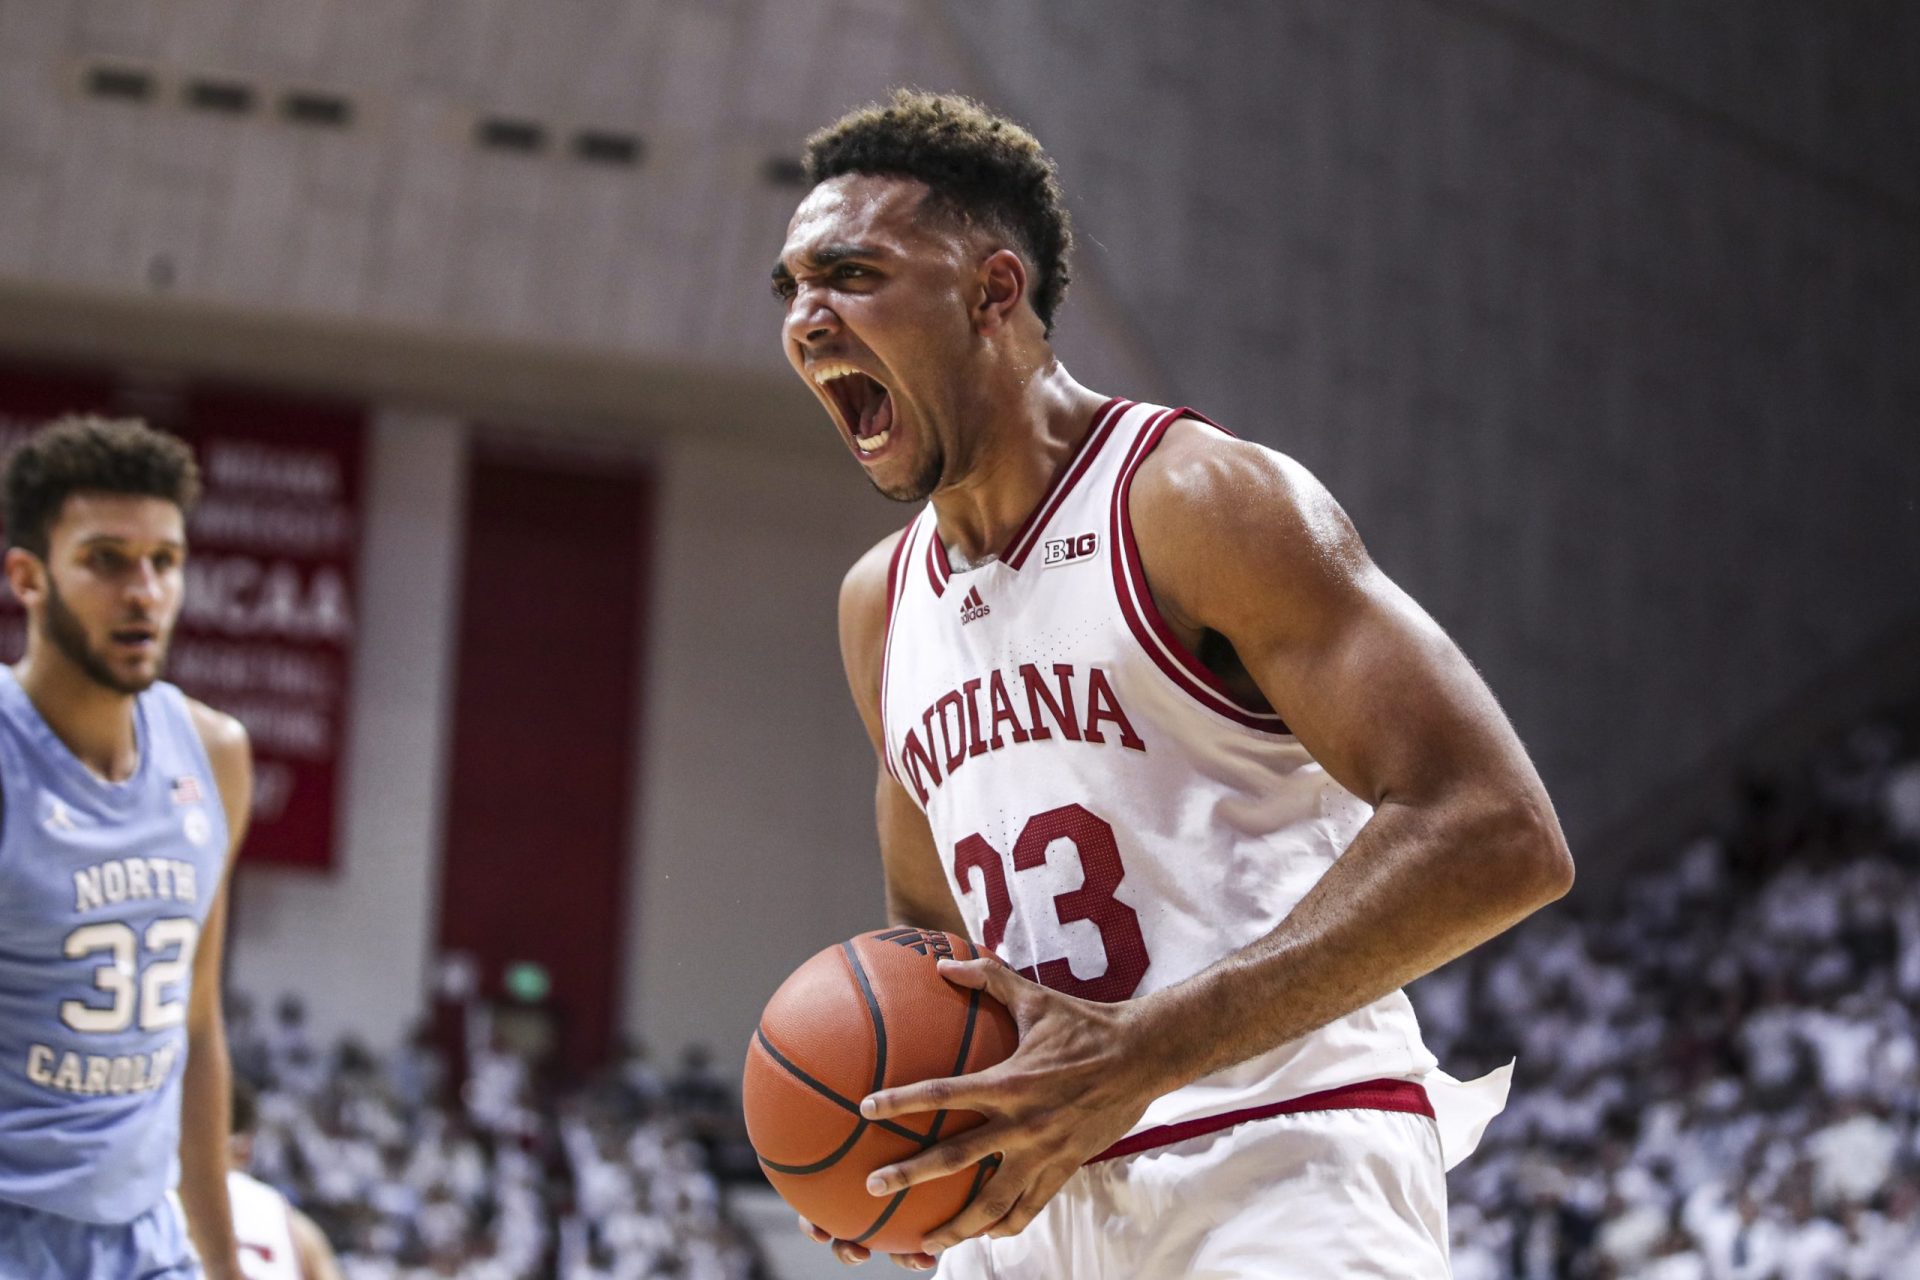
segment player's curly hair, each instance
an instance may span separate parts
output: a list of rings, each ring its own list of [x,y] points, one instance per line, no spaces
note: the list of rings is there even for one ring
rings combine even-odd
[[[4,484],[4,518],[8,543],[44,558],[48,555],[50,529],[70,494],[92,492],[158,497],[172,502],[189,516],[201,495],[200,474],[190,447],[176,436],[150,428],[137,419],[115,419],[86,415],[73,415],[54,420],[24,441],[6,460]]]
[[[808,137],[804,159],[806,177],[813,185],[847,173],[895,175],[922,181],[931,189],[929,199],[949,215],[987,227],[1015,243],[1034,277],[1028,296],[1048,335],[1070,279],[1068,261],[1074,237],[1054,163],[1029,131],[970,98],[904,89],[896,89],[890,103],[864,106]]]

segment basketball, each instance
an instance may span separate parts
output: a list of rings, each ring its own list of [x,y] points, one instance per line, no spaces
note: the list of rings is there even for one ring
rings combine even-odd
[[[1004,1060],[1016,1046],[1017,1028],[1005,1007],[986,993],[955,987],[938,974],[940,958],[971,959],[983,954],[969,941],[943,932],[901,927],[865,933],[817,953],[797,969],[771,997],[749,1046],[741,1091],[749,1139],[772,1185],[801,1216],[835,1236],[881,1252],[916,1253],[926,1233],[957,1215],[992,1175],[991,1161],[880,1198],[867,1193],[868,1174],[983,1122],[976,1112],[948,1111],[870,1122],[859,1115],[860,1100],[879,1089],[974,1072]]]

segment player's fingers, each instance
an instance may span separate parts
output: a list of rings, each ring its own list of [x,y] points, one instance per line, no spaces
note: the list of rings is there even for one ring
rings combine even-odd
[[[929,1254],[921,1253],[888,1255],[896,1265],[905,1269],[917,1271],[933,1270],[938,1264],[938,1259]]]
[[[960,1172],[1000,1152],[1004,1147],[1005,1126],[989,1123],[947,1140],[904,1161],[875,1170],[869,1177],[866,1184],[869,1194],[880,1196],[890,1195],[912,1185]]]
[[[1037,1174],[1011,1210],[1000,1221],[989,1228],[986,1234],[996,1237],[1014,1236],[1024,1230],[1057,1193],[1075,1170],[1071,1167],[1046,1167]]]
[[[964,961],[943,959],[936,964],[940,975],[953,984],[966,988],[984,990],[1011,1007],[1014,1002],[1024,998],[1032,991],[1041,989],[1038,985],[1014,970],[992,953],[987,953],[976,959]]]
[[[801,1215],[798,1219],[799,1228],[803,1234],[818,1243],[826,1244],[831,1242],[833,1238],[829,1233],[811,1223]]]
[[[953,984],[970,989],[986,989],[992,980],[994,970],[1007,971],[1004,963],[991,955],[987,954],[971,960],[940,959],[936,967],[940,975]]]
[[[859,1265],[869,1260],[872,1252],[865,1247],[845,1240],[833,1240],[832,1251],[837,1259],[845,1265]]]
[[[964,1240],[985,1233],[1014,1209],[1022,1197],[1026,1174],[1007,1161],[958,1215],[926,1236],[922,1243],[923,1250],[935,1254]]]
[[[860,1114],[869,1121],[956,1108],[997,1114],[1006,1098],[1006,1073],[993,1068],[968,1075],[931,1079],[876,1092],[862,1100]]]

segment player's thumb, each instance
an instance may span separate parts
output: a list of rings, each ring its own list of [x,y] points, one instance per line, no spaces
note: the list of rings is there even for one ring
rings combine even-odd
[[[1026,984],[1022,978],[996,956],[987,954],[972,960],[942,960],[938,967],[941,976],[954,984],[968,989],[983,990],[1009,1006],[1019,993],[1019,988]]]

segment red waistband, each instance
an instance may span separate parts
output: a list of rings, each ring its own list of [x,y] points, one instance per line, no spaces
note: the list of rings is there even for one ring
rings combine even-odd
[[[1355,1109],[1403,1112],[1435,1117],[1426,1089],[1417,1082],[1400,1080],[1375,1080],[1343,1086],[1274,1103],[1158,1126],[1129,1135],[1087,1161],[1091,1164],[1127,1156],[1226,1129],[1244,1122],[1303,1112]]]

